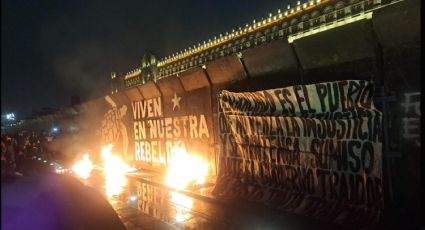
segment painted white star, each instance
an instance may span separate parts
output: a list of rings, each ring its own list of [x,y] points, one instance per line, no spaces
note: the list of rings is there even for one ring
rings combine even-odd
[[[173,99],[171,99],[171,100],[173,104],[173,111],[174,111],[176,107],[180,108],[180,103],[179,105],[181,98],[182,97],[178,97],[175,92],[174,95]]]

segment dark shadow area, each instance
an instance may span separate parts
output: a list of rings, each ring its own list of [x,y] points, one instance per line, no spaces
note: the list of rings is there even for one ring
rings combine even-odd
[[[2,203],[1,207],[2,215],[2,229],[16,230],[33,229],[47,230],[97,229],[126,229],[112,207],[99,191],[86,186],[76,179],[67,175],[61,175],[48,172],[48,167],[39,165],[43,163],[31,162],[38,165],[33,167],[31,175],[25,176],[16,176],[2,183]]]

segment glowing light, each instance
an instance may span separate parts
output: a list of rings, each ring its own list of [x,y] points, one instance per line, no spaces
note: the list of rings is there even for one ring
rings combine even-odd
[[[132,201],[136,201],[137,199],[137,197],[135,196],[131,196],[130,199]]]
[[[83,155],[82,160],[77,161],[72,167],[72,171],[78,176],[84,179],[87,179],[90,175],[93,168],[93,166],[92,162],[89,158],[89,156],[87,153]]]
[[[13,113],[9,113],[11,114],[6,114],[6,119],[11,121],[15,120],[15,114]]]
[[[183,189],[192,184],[203,184],[208,173],[208,163],[200,158],[188,154],[184,148],[175,146],[173,148],[173,156],[170,160],[167,175],[165,180],[165,184],[171,187],[178,189]]]
[[[178,189],[184,189],[193,184],[205,184],[205,178],[208,173],[208,163],[200,158],[193,155],[187,153],[186,149],[178,146],[173,146],[173,155],[170,160],[169,163],[167,175],[165,179],[165,184],[171,187]],[[176,192],[170,192],[171,197],[171,201],[176,205],[176,213],[175,220],[180,222],[186,220],[190,217],[190,211],[192,207],[193,203],[192,198]]]
[[[175,220],[179,222],[185,221],[186,220],[190,218],[190,211],[193,205],[193,199],[185,195],[177,193],[178,192],[172,192],[170,193],[171,197],[171,202],[173,202],[176,206],[176,213]]]
[[[111,153],[113,145],[110,145],[101,147],[101,156],[104,162],[104,169],[103,167],[105,178],[105,192],[108,197],[111,197],[119,194],[123,191],[123,187],[127,184],[127,180],[124,174],[133,170],[135,170],[125,163],[122,159],[115,155]]]

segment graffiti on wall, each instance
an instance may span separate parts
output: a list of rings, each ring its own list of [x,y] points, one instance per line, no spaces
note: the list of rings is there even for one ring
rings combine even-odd
[[[403,127],[402,134],[403,138],[407,140],[415,140],[416,145],[420,146],[420,140],[419,142],[420,134],[420,118],[421,114],[420,109],[420,100],[421,92],[414,92],[410,93],[404,93],[404,100],[401,104],[403,109],[404,115],[402,122]]]
[[[168,98],[158,97],[140,101],[133,101],[132,105],[133,129],[135,150],[134,157],[136,161],[159,165],[166,165],[169,159],[172,157],[174,145],[179,145],[186,148],[188,144],[188,140],[202,140],[209,139],[211,135],[207,122],[207,116],[201,111],[197,114],[188,114],[181,104],[184,100],[182,96],[175,93],[172,98]]]
[[[115,101],[109,96],[105,96],[105,100],[109,106],[109,110],[104,114],[101,125],[101,141],[102,145],[110,144],[114,145],[114,149],[123,155],[126,160],[130,160],[130,157],[128,153],[129,145],[128,129],[127,128],[124,119],[127,113],[127,106],[125,105],[118,107]]]
[[[219,120],[221,154],[218,176],[214,193],[221,196],[241,198],[265,203],[287,211],[345,225],[356,224],[360,226],[373,224],[379,221],[383,206],[382,179],[382,147],[381,132],[382,114],[374,106],[372,100],[374,88],[370,82],[349,80],[343,81],[297,86],[255,92],[241,93],[221,92],[219,102],[220,107]]]

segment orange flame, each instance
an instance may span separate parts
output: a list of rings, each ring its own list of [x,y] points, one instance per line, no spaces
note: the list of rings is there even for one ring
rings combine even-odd
[[[82,160],[77,161],[72,167],[73,173],[74,171],[76,175],[84,179],[87,179],[90,175],[93,168],[93,166],[92,162],[89,158],[89,154],[85,153],[82,158]]]
[[[208,173],[208,163],[200,158],[192,155],[188,154],[184,148],[176,146],[173,146],[173,152],[174,154],[169,163],[168,172],[165,180],[165,184],[171,187],[178,189],[183,189],[187,188],[190,184],[203,184]]]
[[[104,167],[103,169],[105,177],[105,192],[108,197],[111,197],[115,195],[119,195],[123,191],[123,187],[126,185],[127,181],[125,174],[133,169],[128,165],[120,158],[118,156],[111,154],[113,145],[108,145],[106,146],[102,146],[101,152],[101,156],[104,162]]]
[[[203,184],[208,173],[208,163],[200,158],[192,155],[188,154],[184,148],[177,146],[173,146],[173,156],[170,160],[168,168],[168,172],[165,180],[165,184],[173,188],[178,189],[183,189],[187,188],[190,184]],[[176,204],[176,210],[177,212],[175,218],[179,222],[187,220],[190,216],[189,212],[192,208],[193,204],[193,199],[189,197],[179,193],[175,192],[170,192],[171,197],[171,201]]]

